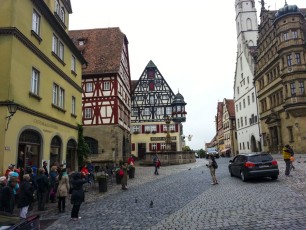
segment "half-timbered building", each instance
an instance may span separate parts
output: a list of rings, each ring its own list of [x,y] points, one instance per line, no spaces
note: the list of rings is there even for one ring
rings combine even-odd
[[[132,154],[141,158],[143,158],[146,152],[180,151],[182,150],[183,136],[183,126],[182,124],[186,119],[185,103],[184,98],[180,93],[174,94],[172,90],[154,63],[150,61],[144,70],[140,78],[132,83],[133,86],[131,102],[131,122],[132,144]]]
[[[90,154],[89,158],[94,162],[117,162],[124,159],[129,155],[130,147],[130,90],[131,86],[129,60],[128,45],[128,41],[125,35],[121,32],[119,28],[106,28],[104,29],[99,29],[77,30],[69,32],[70,36],[83,55],[88,60],[88,64],[87,68],[83,69],[82,82],[83,95],[82,98],[82,103],[84,134],[85,140],[88,144],[90,148]]]

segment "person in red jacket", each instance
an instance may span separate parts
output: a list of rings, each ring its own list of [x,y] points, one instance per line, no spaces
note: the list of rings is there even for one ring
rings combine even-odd
[[[128,163],[127,161],[128,165],[134,165],[135,160],[134,159],[132,153],[128,159]]]

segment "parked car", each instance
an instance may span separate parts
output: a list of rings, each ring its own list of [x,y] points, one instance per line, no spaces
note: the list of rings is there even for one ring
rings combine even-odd
[[[195,158],[199,158],[198,152],[197,154],[195,151]]]
[[[228,167],[230,175],[240,177],[244,181],[251,178],[269,177],[273,180],[277,179],[279,174],[279,170],[277,161],[273,158],[271,154],[267,153],[250,153],[246,154],[240,154],[233,158],[230,162]]]
[[[212,154],[215,158],[219,158],[220,156],[218,152],[216,151],[210,151],[212,152],[208,152],[206,155],[206,159],[208,159],[210,154]]]

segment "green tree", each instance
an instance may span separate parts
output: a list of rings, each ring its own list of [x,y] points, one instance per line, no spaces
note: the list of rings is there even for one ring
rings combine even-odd
[[[185,146],[181,149],[184,151],[191,151],[190,147],[189,146]]]
[[[205,158],[206,152],[205,150],[201,149],[199,151],[198,149],[198,154],[200,158]]]
[[[90,149],[88,145],[85,141],[83,134],[83,129],[82,125],[78,125],[78,148],[77,152],[78,156],[78,163],[80,167],[84,162],[85,162],[88,157],[88,155],[90,151]]]

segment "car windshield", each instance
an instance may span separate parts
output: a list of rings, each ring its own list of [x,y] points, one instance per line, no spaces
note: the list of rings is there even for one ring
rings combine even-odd
[[[249,161],[254,162],[268,162],[273,160],[272,156],[268,154],[261,154],[263,155],[259,155],[249,156]]]

